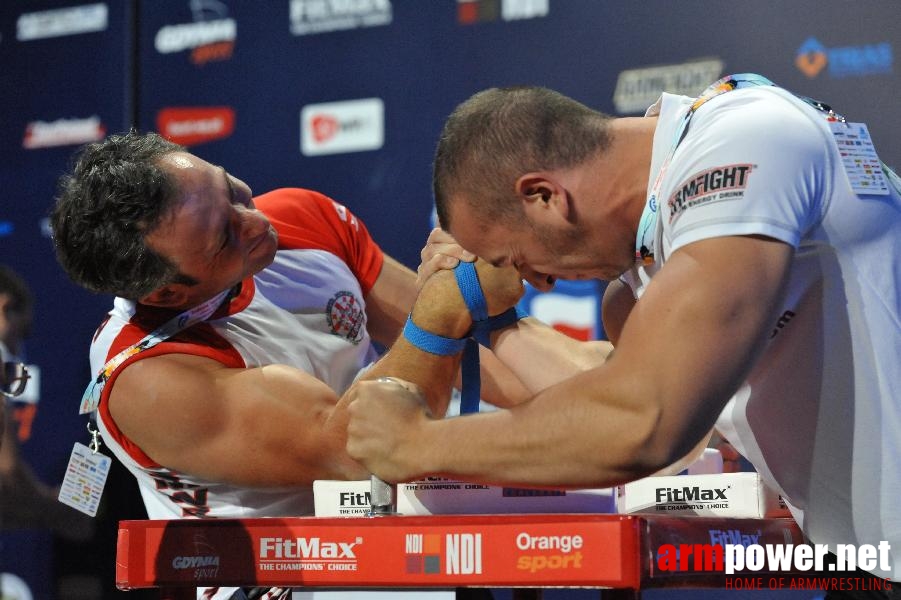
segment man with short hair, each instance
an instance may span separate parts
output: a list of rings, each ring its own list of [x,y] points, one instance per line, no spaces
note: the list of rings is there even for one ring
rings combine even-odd
[[[891,543],[891,558],[873,573],[901,579],[901,293],[901,209],[901,185],[895,173],[880,164],[865,130],[820,104],[800,98],[758,76],[749,74],[723,78],[697,99],[665,94],[643,117],[611,118],[551,90],[529,87],[484,90],[467,100],[449,116],[437,147],[434,170],[435,201],[443,231],[433,232],[423,256],[422,274],[460,258],[460,246],[496,266],[513,266],[538,289],[550,289],[557,278],[611,280],[604,298],[604,327],[616,349],[605,362],[575,350],[568,356],[577,373],[560,379],[561,366],[544,359],[566,340],[522,322],[493,335],[493,352],[531,388],[546,386],[530,400],[506,410],[454,420],[429,420],[414,399],[373,384],[360,387],[350,413],[348,451],[384,479],[403,481],[433,473],[498,484],[605,487],[647,476],[685,453],[717,423],[727,438],[790,504],[797,521],[812,541],[831,545]],[[868,173],[856,168],[857,158],[874,167]]]

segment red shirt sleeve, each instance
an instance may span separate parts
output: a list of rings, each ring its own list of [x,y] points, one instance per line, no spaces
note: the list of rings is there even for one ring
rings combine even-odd
[[[384,258],[383,252],[371,237],[363,222],[344,206],[324,195],[315,191],[297,188],[280,188],[254,198],[255,206],[268,216],[279,235],[279,249],[320,249],[333,253],[345,262],[359,281],[364,294],[368,293],[374,284],[380,272]]]

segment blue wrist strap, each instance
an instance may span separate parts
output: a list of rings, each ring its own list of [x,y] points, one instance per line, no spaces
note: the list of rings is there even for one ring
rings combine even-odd
[[[480,384],[480,374],[479,343],[469,337],[463,352],[461,366],[460,415],[478,413],[481,399]]]
[[[461,261],[454,271],[461,294],[470,312],[473,324],[470,334],[471,338],[467,342],[463,352],[461,368],[462,382],[460,414],[478,413],[480,398],[479,344],[490,348],[490,331],[510,325],[526,315],[524,311],[515,307],[493,317],[489,317],[485,298],[473,263]]]
[[[412,316],[408,316],[403,331],[404,338],[419,349],[432,354],[444,356],[454,355],[463,350],[467,342],[467,338],[459,339],[449,338],[429,332],[417,326],[412,320]]]
[[[489,318],[486,301],[473,263],[461,261],[454,270],[455,276],[462,296],[469,310],[473,323],[485,320]]]
[[[476,339],[480,344],[488,348],[491,347],[490,332],[509,326],[528,315],[527,313],[517,306],[510,308],[504,312],[481,321],[474,322],[470,335]]]

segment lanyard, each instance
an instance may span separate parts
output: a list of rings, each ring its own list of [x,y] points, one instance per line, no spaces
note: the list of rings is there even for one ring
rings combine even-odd
[[[132,356],[153,347],[189,327],[210,317],[222,303],[232,290],[226,290],[193,308],[182,312],[154,330],[138,342],[118,353],[105,364],[95,379],[89,383],[82,397],[79,414],[85,414],[95,411],[99,405],[103,389],[113,372],[126,360]]]
[[[636,241],[636,260],[651,265],[654,261],[655,238],[658,206],[658,196],[663,177],[677,148],[686,136],[690,122],[697,109],[713,98],[735,89],[756,86],[776,86],[773,82],[762,76],[751,73],[746,73],[726,76],[709,86],[691,105],[682,119],[676,131],[675,138],[670,151],[659,170],[640,219]],[[824,105],[818,103],[813,105],[821,110],[831,110]]]

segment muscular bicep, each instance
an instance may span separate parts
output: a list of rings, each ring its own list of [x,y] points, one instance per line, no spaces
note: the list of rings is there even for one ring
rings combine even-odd
[[[793,250],[791,246],[769,238],[745,236],[734,236],[695,242],[676,251],[652,281],[624,324],[615,355],[609,367],[623,373],[644,371],[640,387],[642,397],[656,404],[657,411],[656,438],[662,444],[657,450],[665,462],[683,455],[710,430],[724,405],[745,379],[764,344],[781,300]],[[676,448],[669,440],[681,440]]]
[[[302,485],[317,479],[365,478],[366,472],[345,454],[346,414],[334,392],[323,383],[303,371],[280,364],[250,369],[232,369],[204,357],[174,354],[144,359],[126,368],[118,378],[110,396],[110,412],[118,427],[153,460],[171,469],[212,480],[251,486]]]
[[[636,300],[630,287],[620,280],[615,280],[608,283],[602,299],[602,323],[607,339],[616,345],[623,326],[635,304]]]

